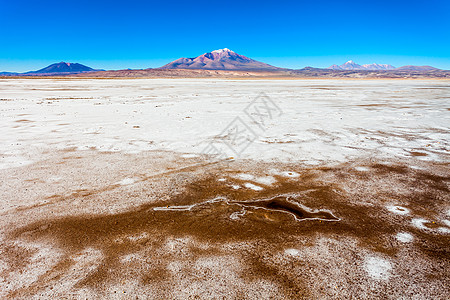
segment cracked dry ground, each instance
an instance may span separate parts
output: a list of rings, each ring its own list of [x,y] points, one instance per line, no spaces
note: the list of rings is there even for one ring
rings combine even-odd
[[[248,160],[212,162],[199,158],[187,158],[172,152],[147,152],[139,154],[101,153],[94,151],[56,151],[40,162],[26,167],[1,170],[0,298],[119,298],[130,299],[249,298],[253,299],[346,298],[421,298],[448,299],[450,295],[450,210],[448,165],[416,161],[414,169],[403,161],[360,161],[332,166],[307,167],[295,164],[265,163]]]

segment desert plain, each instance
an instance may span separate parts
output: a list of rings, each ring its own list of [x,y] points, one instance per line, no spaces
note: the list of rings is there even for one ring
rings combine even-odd
[[[53,299],[245,299],[448,299],[450,294],[450,80],[351,80],[327,79],[305,80],[161,79],[16,78],[0,80],[0,299]]]

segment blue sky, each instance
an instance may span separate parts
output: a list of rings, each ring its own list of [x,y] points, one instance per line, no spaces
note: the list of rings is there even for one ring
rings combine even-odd
[[[308,1],[244,1],[238,2],[221,0],[195,1],[110,1],[82,0],[50,1],[0,0],[0,71],[25,71],[39,69],[51,63],[62,61],[83,63],[94,68],[111,69],[158,67],[180,57],[194,57],[212,50],[227,47],[240,54],[281,67],[300,68],[307,66],[326,67],[334,63],[341,64],[351,59],[361,64],[377,62],[399,66],[408,64],[421,65],[431,65],[450,70],[450,0],[406,1],[401,0],[355,1],[326,1],[322,0]]]

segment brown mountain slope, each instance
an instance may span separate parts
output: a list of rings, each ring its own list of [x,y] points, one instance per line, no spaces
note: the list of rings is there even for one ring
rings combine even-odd
[[[194,58],[181,58],[163,66],[161,69],[193,69],[216,70],[281,70],[281,68],[275,67],[268,64],[257,61],[236,53],[233,51],[226,48],[206,53]]]

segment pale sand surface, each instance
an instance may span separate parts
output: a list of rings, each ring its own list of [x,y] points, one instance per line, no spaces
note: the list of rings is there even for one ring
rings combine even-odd
[[[449,109],[450,86],[445,81],[338,81],[334,80],[286,81],[183,80],[179,79],[91,80],[18,79],[0,81],[0,271],[0,298],[80,298],[156,299],[225,298],[229,299],[368,298],[391,298],[448,299],[450,282]],[[225,161],[198,154],[237,116],[246,120],[243,110],[260,92],[265,92],[284,112],[260,130],[256,129],[257,139],[239,157],[229,149]]]

